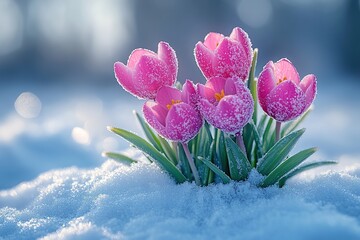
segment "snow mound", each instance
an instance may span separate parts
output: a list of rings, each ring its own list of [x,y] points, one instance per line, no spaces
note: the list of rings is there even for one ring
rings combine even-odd
[[[331,170],[324,168],[304,174],[293,180],[283,189],[272,187],[260,189],[253,184],[257,179],[256,173],[252,173],[252,181],[223,185],[219,184],[201,188],[189,183],[177,185],[153,164],[137,164],[127,167],[108,160],[101,167],[90,170],[74,168],[47,172],[30,182],[23,183],[12,189],[0,192],[0,239],[124,239],[235,239],[360,239],[360,161],[353,157],[345,156],[340,159],[340,164]]]

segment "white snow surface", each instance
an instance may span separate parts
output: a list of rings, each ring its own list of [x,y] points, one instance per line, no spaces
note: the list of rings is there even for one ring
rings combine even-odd
[[[227,185],[219,184],[206,187],[197,187],[193,182],[177,185],[155,165],[142,163],[126,166],[109,160],[97,168],[86,170],[75,168],[70,168],[45,172],[32,181],[23,183],[11,189],[0,192],[0,239],[176,239],[329,239],[360,239],[360,156],[342,156],[338,165],[312,170],[293,179],[283,188],[271,187],[264,189],[258,188],[254,185],[260,178],[254,171],[247,182],[233,182]]]

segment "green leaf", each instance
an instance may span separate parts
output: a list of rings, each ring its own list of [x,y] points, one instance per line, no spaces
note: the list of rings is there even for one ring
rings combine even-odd
[[[214,164],[208,160],[207,160],[202,157],[198,157],[198,159],[211,169],[215,174],[219,176],[223,183],[226,184],[230,183],[231,179],[228,175],[227,175]]]
[[[162,152],[164,152],[164,151],[161,146],[160,142],[158,138],[151,128],[150,127],[140,115],[135,111],[132,113],[134,113],[141,126],[141,127],[147,138],[154,147],[158,150]]]
[[[175,151],[173,150],[167,140],[163,138],[160,136],[158,136],[158,139],[163,150],[162,152],[166,155],[169,160],[171,160],[174,165],[177,165],[178,162]]]
[[[254,135],[252,129],[252,128],[248,122],[244,127],[243,129],[243,133],[242,134],[246,151],[246,154],[247,158],[251,160],[253,147],[254,143]]]
[[[216,137],[216,154],[218,158],[220,165],[219,165],[224,172],[227,173],[229,172],[229,168],[228,164],[227,155],[226,151],[224,134],[221,130],[217,129],[215,129]]]
[[[258,50],[256,47],[253,52],[252,66],[251,67],[249,75],[249,88],[253,98],[254,102],[254,109],[252,118],[255,123],[257,123],[257,106],[258,108],[257,99],[257,81],[255,78],[255,73],[257,61]]]
[[[108,131],[109,130],[120,136],[137,147],[140,150],[149,156],[156,162],[157,162],[162,169],[169,173],[169,175],[173,177],[177,183],[182,183],[186,181],[186,177],[178,170],[174,164],[154,147],[146,141],[138,136],[126,130],[112,127],[108,127]]]
[[[274,129],[273,128],[273,118],[269,117],[263,135],[262,140],[263,144],[264,152],[268,152],[267,151],[271,146],[270,142],[271,140],[271,135],[275,132],[270,130]]]
[[[229,163],[229,167],[230,173],[231,178],[238,181],[241,180],[245,180],[248,176],[249,173],[251,169],[251,166],[247,158],[236,143],[229,137],[226,137],[225,140],[226,149]]]
[[[258,125],[257,124],[258,132],[261,136],[263,136],[264,132],[265,122],[267,121],[268,117],[266,114],[263,114],[261,117],[261,118]]]
[[[188,180],[192,180],[192,173],[186,156],[185,152],[181,143],[177,143],[178,152],[179,156],[179,163],[181,171],[186,177]]]
[[[305,165],[298,168],[294,170],[285,176],[280,179],[279,182],[279,186],[280,188],[284,186],[287,180],[298,174],[299,174],[307,170],[309,170],[313,168],[319,167],[327,165],[337,164],[337,162],[331,161],[319,161],[321,162],[316,162]]]
[[[305,131],[305,129],[300,129],[300,130],[293,132],[281,139],[269,150],[258,164],[258,165],[257,169],[259,173],[266,176],[267,175],[277,167],[281,162],[287,156],[294,146],[298,140]]]
[[[133,163],[137,163],[138,161],[131,158],[125,155],[120,153],[108,152],[103,152],[102,155],[104,157],[106,157],[114,160],[120,163],[122,163],[128,165],[132,164]]]
[[[303,122],[309,114],[310,113],[311,113],[313,109],[311,106],[301,117],[297,119],[287,123],[283,126],[281,132],[281,136],[284,136],[289,133],[296,129],[299,125],[299,124]]]
[[[317,148],[310,148],[305,150],[301,151],[294,155],[290,157],[283,162],[270,173],[263,181],[260,185],[262,187],[267,187],[274,184],[279,181],[280,178],[284,176],[291,171],[306,159],[314,153],[316,152]]]
[[[262,142],[260,138],[259,132],[258,132],[256,127],[253,122],[249,122],[249,124],[251,127],[253,134],[256,145],[257,154],[258,158],[261,158],[263,155],[263,149]]]

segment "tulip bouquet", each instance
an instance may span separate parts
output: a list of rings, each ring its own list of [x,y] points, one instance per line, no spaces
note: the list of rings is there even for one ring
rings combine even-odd
[[[326,161],[303,164],[305,160],[316,151],[316,148],[308,148],[293,155],[289,154],[306,129],[296,129],[310,111],[317,90],[316,77],[310,73],[301,80],[297,71],[290,61],[284,58],[276,62],[269,61],[256,79],[255,72],[258,50],[253,50],[247,33],[237,26],[228,37],[218,33],[209,33],[203,42],[198,42],[194,48],[195,61],[206,79],[206,84],[195,84],[187,79],[183,85],[177,81],[178,63],[175,52],[168,43],[159,42],[157,53],[144,49],[137,49],[132,52],[126,65],[117,61],[114,66],[115,75],[120,85],[127,91],[138,98],[147,100],[143,106],[143,119],[137,112],[135,114],[141,125],[147,140],[123,129],[112,127],[107,129],[119,135],[145,154],[148,160],[157,164],[178,183],[195,181],[197,185],[204,186],[214,183],[246,180],[252,170],[264,176],[258,186],[265,187],[276,184],[281,188],[289,178],[305,170],[334,162]],[[126,163],[136,163],[136,160],[119,153],[105,152],[104,156]],[[259,116],[258,103],[264,112]]]

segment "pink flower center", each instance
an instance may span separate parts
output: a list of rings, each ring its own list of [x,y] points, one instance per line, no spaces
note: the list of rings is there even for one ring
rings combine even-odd
[[[224,89],[222,89],[220,93],[215,93],[214,96],[217,102],[218,102],[225,96]]]
[[[168,109],[169,111],[171,107],[176,104],[181,103],[181,100],[176,100],[172,99],[171,101],[172,102],[166,105],[166,106]]]
[[[278,79],[277,84],[278,85],[284,81],[288,79],[287,78],[285,75],[282,79],[280,78]]]

